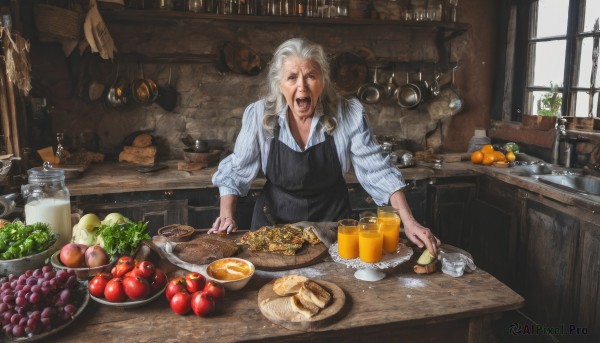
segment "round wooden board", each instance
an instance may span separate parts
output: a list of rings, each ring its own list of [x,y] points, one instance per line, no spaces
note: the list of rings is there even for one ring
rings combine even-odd
[[[302,248],[297,251],[295,255],[285,255],[277,253],[259,252],[250,251],[247,246],[240,246],[238,253],[234,256],[251,261],[258,270],[273,271],[289,270],[303,267],[315,264],[321,261],[329,255],[328,248],[322,243],[312,245],[306,242]],[[226,236],[221,236],[224,238],[229,238],[237,243],[245,232],[236,232]]]
[[[277,253],[260,252],[248,251],[247,246],[243,246],[239,253],[235,256],[251,261],[254,265],[258,270],[272,271],[289,270],[303,267],[315,264],[321,261],[327,256],[329,256],[327,247],[322,243],[312,245],[308,243],[304,243],[304,246],[294,255],[285,255]]]
[[[282,312],[273,311],[267,304],[272,301],[281,302],[289,302],[289,296],[282,297],[276,294],[273,290],[273,281],[265,285],[259,290],[258,297],[258,304],[262,314],[269,320],[274,323],[290,330],[311,331],[323,326],[328,325],[338,320],[346,311],[342,312],[346,303],[346,297],[344,292],[340,287],[333,283],[321,280],[311,280],[322,286],[332,294],[332,299],[329,305],[319,311],[316,315],[309,319],[293,311],[290,307]]]

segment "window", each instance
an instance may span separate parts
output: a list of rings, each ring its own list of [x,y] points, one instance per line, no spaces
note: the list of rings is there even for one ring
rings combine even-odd
[[[600,30],[594,25],[600,16],[600,0],[534,0],[516,2],[508,15],[511,19],[506,21],[514,24],[514,67],[512,71],[512,84],[511,119],[519,122],[522,114],[543,115],[555,115],[587,117],[590,113],[594,116],[600,116],[600,101],[598,93],[600,89],[600,74],[593,71],[593,54],[598,55],[598,42],[600,38]]]

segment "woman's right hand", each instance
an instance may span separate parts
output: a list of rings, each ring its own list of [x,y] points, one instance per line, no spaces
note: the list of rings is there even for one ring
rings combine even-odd
[[[226,233],[228,234],[237,231],[238,227],[235,221],[232,217],[217,217],[211,228],[211,229],[208,230],[207,234],[220,233]]]

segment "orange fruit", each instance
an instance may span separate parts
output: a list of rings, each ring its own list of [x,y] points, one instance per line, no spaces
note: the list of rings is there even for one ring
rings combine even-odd
[[[495,160],[495,156],[494,153],[484,153],[484,156],[482,162],[483,165],[492,165]]]
[[[510,162],[511,162],[515,161],[516,157],[514,153],[512,151],[508,151],[506,154],[506,159]]]
[[[485,154],[493,153],[495,151],[492,145],[490,144],[485,144],[481,149],[481,151]]]
[[[484,153],[479,150],[477,150],[472,153],[470,157],[473,164],[481,164],[484,157]]]
[[[494,161],[498,162],[502,162],[506,161],[506,158],[504,154],[500,151],[494,151]]]

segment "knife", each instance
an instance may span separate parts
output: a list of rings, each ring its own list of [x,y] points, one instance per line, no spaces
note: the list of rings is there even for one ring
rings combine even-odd
[[[599,46],[599,41],[600,37],[596,34],[600,31],[599,22],[599,18],[597,18],[594,25],[593,32],[594,36],[593,37],[592,64],[591,77],[590,83],[589,102],[589,108],[588,117],[591,118],[593,117],[593,99],[596,92],[595,85],[598,64]]]

